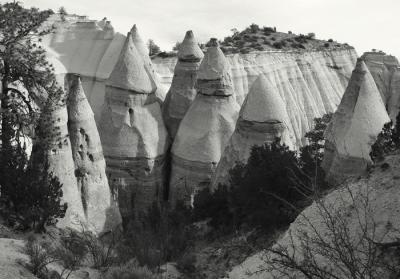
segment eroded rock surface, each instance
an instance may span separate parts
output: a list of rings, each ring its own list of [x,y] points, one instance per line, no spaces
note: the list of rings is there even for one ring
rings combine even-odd
[[[188,31],[183,41],[180,46],[178,53],[178,61],[174,70],[174,75],[171,86],[167,94],[163,107],[163,114],[164,120],[171,138],[174,138],[177,132],[180,123],[193,101],[197,93],[195,86],[197,78],[197,72],[201,61],[204,55],[197,42],[195,39],[192,31]]]
[[[382,98],[387,110],[391,120],[395,121],[400,108],[400,66],[399,62],[396,57],[379,52],[368,52],[363,54],[362,58],[363,58],[381,94]]]
[[[290,120],[289,129],[295,137],[297,146],[302,146],[305,142],[303,135],[313,127],[313,121],[314,117],[320,117],[326,113],[335,111],[345,90],[356,62],[357,54],[353,48],[327,51],[291,52],[268,51],[243,54],[228,55],[226,59],[230,66],[234,92],[238,104],[242,104],[253,83],[260,74],[264,74],[277,89],[285,102],[288,115]],[[177,58],[155,58],[153,64],[165,85],[171,84],[174,68],[177,62]]]
[[[188,203],[192,199],[195,192],[204,187],[209,187],[212,174],[215,170],[224,149],[229,139],[233,132],[238,115],[239,107],[235,100],[233,90],[229,65],[215,40],[208,49],[199,68],[197,84],[197,95],[182,121],[179,128],[172,147],[172,167],[170,183],[170,198],[173,205],[177,200],[182,200]]]
[[[67,123],[68,123],[68,114],[66,104],[66,97],[63,91],[63,95],[54,99],[49,99],[42,112],[39,122],[40,129],[37,131],[36,138],[33,146],[31,159],[33,167],[43,167],[43,164],[48,163],[48,171],[58,178],[62,186],[63,195],[61,199],[63,203],[67,203],[68,207],[64,218],[58,221],[57,226],[61,228],[70,227],[80,230],[86,225],[86,221],[80,193],[75,175],[75,166],[73,158]]]
[[[67,105],[68,103],[68,127],[72,149],[72,153],[75,165],[75,174],[87,223],[91,230],[97,233],[111,230],[121,224],[121,219],[115,195],[110,189],[106,174],[106,165],[100,138],[91,108],[84,93],[79,76],[71,74],[66,75],[66,87],[68,94]]]
[[[326,180],[333,184],[338,183],[351,176],[358,175],[364,172],[368,164],[372,163],[370,156],[371,146],[375,141],[377,136],[381,131],[385,123],[390,121],[378,89],[371,74],[363,60],[359,59],[348,86],[339,106],[325,132],[326,143],[323,163],[323,167],[326,172]]]
[[[164,189],[164,183],[163,174],[165,154],[168,144],[167,132],[162,118],[160,105],[155,94],[156,86],[152,76],[145,67],[145,63],[132,40],[132,36],[128,33],[123,49],[116,65],[107,82],[105,99],[99,127],[103,149],[107,164],[107,172],[111,188],[118,188],[118,196],[120,209],[123,219],[127,220],[132,217],[137,217],[139,212],[144,211],[154,202],[162,198]]]
[[[272,84],[265,76],[261,75],[254,83],[241,109],[234,133],[231,137],[227,146],[224,151],[215,173],[212,178],[211,188],[216,189],[219,184],[226,184],[229,180],[229,170],[233,168],[238,162],[246,164],[253,146],[258,146],[275,141],[279,137],[283,143],[293,149],[293,143],[289,133],[289,119],[285,104],[277,89]]]

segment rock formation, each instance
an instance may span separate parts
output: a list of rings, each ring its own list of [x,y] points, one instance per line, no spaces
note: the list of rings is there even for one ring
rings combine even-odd
[[[326,172],[326,177],[327,181],[333,184],[342,182],[346,178],[363,173],[366,169],[367,165],[371,163],[370,152],[371,146],[375,141],[377,136],[381,131],[384,124],[390,121],[378,89],[371,74],[363,60],[359,59],[354,70],[348,86],[340,104],[325,132],[326,143],[325,144],[325,153],[323,161],[323,167]]]
[[[166,129],[163,123],[160,106],[155,95],[156,85],[151,74],[146,69],[144,62],[132,41],[132,36],[128,33],[123,49],[117,62],[107,82],[105,99],[99,127],[103,149],[107,164],[107,172],[111,187],[118,190],[118,196],[121,214],[124,221],[128,221],[130,217],[137,217],[141,211],[146,211],[151,204],[163,197],[163,173],[165,152],[168,146]]]
[[[315,259],[318,267],[334,271],[334,275],[338,278],[350,278],[349,273],[344,275],[343,270],[349,271],[349,267],[344,266],[346,259],[335,261],[329,256],[343,251],[337,246],[349,243],[346,247],[346,251],[352,251],[352,257],[356,259],[359,267],[366,263],[371,267],[370,260],[374,252],[370,249],[371,240],[383,244],[390,243],[396,240],[400,226],[400,221],[398,217],[400,205],[400,190],[397,180],[392,178],[397,176],[400,171],[400,156],[388,156],[382,164],[387,164],[391,167],[383,170],[379,167],[373,169],[367,176],[355,181],[349,181],[346,185],[327,194],[319,203],[315,202],[298,215],[295,221],[291,223],[287,231],[277,238],[276,243],[272,245],[272,249],[283,251],[294,257],[301,267],[309,267],[303,260],[303,256],[311,256],[306,262],[310,262]],[[266,259],[273,261],[274,255],[267,251],[261,251],[249,257],[243,262],[232,269],[227,278],[232,279],[261,279],[288,278],[305,279],[304,274],[289,268],[285,270],[290,277],[282,277],[282,273],[278,274],[277,269],[268,265]],[[378,272],[384,278],[396,278],[389,275],[385,276],[382,272],[385,268]],[[334,237],[347,240],[334,243]],[[375,259],[373,270],[377,267]],[[326,247],[322,247],[321,243],[325,243]],[[391,255],[389,249],[387,255]]]
[[[197,76],[197,72],[201,61],[204,55],[197,42],[195,39],[192,31],[187,31],[184,39],[179,48],[178,54],[178,61],[175,67],[173,80],[170,88],[167,94],[163,107],[163,116],[170,136],[174,139],[180,123],[193,101],[197,93],[195,87]]]
[[[213,40],[199,68],[197,83],[197,95],[189,109],[181,122],[172,147],[172,167],[170,183],[170,198],[173,205],[180,199],[187,203],[189,202],[197,190],[205,187],[209,187],[211,176],[215,170],[224,149],[229,139],[233,132],[238,115],[239,107],[235,100],[232,84],[230,68],[216,40]]]
[[[68,122],[68,115],[65,94],[58,100],[49,99],[42,111],[39,123],[40,128],[37,132],[37,137],[32,150],[32,156],[31,158],[33,167],[41,167],[46,160],[49,167],[48,171],[53,173],[63,185],[62,190],[63,191],[62,202],[68,205],[65,217],[58,222],[57,226],[61,228],[71,227],[79,230],[86,225],[86,220],[81,199],[81,194],[78,189],[77,181],[75,175],[75,167],[72,154],[71,143],[69,137],[67,124]]]
[[[131,29],[130,33],[132,37],[133,42],[137,50],[142,57],[144,61],[144,64],[149,73],[150,73],[155,81],[157,88],[155,94],[159,100],[160,103],[162,104],[166,96],[167,90],[164,85],[160,82],[158,75],[157,75],[150,58],[149,55],[149,49],[147,48],[138,32],[136,24],[135,23]]]
[[[365,52],[362,57],[371,73],[380,92],[385,105],[391,120],[395,121],[398,113],[400,105],[399,101],[400,95],[400,87],[399,83],[400,75],[400,66],[399,62],[396,57],[386,54],[382,52]]]
[[[66,75],[66,86],[68,94],[67,104],[68,110],[68,127],[72,149],[72,153],[75,165],[75,174],[87,223],[91,230],[98,233],[111,230],[121,223],[121,218],[119,212],[118,206],[111,192],[106,175],[106,166],[101,143],[93,113],[84,93],[79,76],[71,74]]]
[[[252,84],[260,74],[265,75],[277,89],[286,104],[287,112],[290,120],[289,130],[296,140],[297,147],[305,143],[303,135],[313,127],[313,121],[315,117],[320,117],[326,113],[335,111],[346,88],[357,58],[357,54],[353,48],[345,48],[337,50],[298,52],[284,52],[280,51],[227,55],[226,58],[231,67],[234,93],[238,103],[242,104]],[[171,84],[174,68],[177,62],[177,58],[154,58],[153,64],[165,85]]]
[[[264,144],[273,142],[277,137],[281,138],[281,142],[293,148],[292,140],[289,135],[288,127],[289,119],[287,113],[285,104],[279,94],[277,89],[262,74],[253,84],[253,85],[240,111],[235,130],[224,152],[212,179],[211,188],[215,189],[221,184],[229,182],[229,170],[233,168],[237,162],[243,163],[247,163],[252,147],[256,145],[260,146]]]

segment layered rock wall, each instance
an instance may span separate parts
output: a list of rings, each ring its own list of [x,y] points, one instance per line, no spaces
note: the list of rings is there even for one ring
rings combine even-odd
[[[303,135],[312,127],[314,118],[319,117],[328,112],[334,112],[340,102],[356,62],[357,54],[353,48],[328,51],[302,52],[261,52],[246,54],[227,55],[227,60],[230,66],[236,100],[241,106],[252,84],[259,74],[264,74],[277,89],[285,104],[290,121],[289,130],[296,140],[295,144],[298,146],[304,143]],[[164,59],[156,58],[153,63],[164,84],[170,84],[173,76],[173,70],[176,64],[176,58],[168,58]]]

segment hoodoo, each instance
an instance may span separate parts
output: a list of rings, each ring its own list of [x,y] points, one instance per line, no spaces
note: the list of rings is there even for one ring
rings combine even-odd
[[[322,165],[326,173],[327,181],[333,184],[342,182],[346,178],[363,173],[366,169],[367,165],[371,163],[370,153],[371,147],[384,124],[389,121],[389,117],[387,113],[380,94],[372,76],[363,60],[358,58],[355,70],[353,72],[350,81],[339,106],[327,128],[325,134],[326,141],[325,146],[325,153]]]
[[[155,94],[157,97],[160,103],[164,102],[164,100],[166,96],[167,90],[164,85],[162,85],[158,75],[155,70],[152,62],[149,56],[149,51],[139,34],[136,24],[131,28],[130,34],[132,37],[133,44],[134,44],[138,52],[144,61],[144,65],[147,70],[150,74],[154,80],[156,84],[156,90]]]
[[[212,180],[211,188],[216,189],[219,185],[229,181],[229,170],[233,168],[237,162],[246,163],[250,155],[251,149],[254,145],[262,145],[265,143],[270,143],[276,140],[276,138],[280,138],[281,142],[293,149],[293,139],[290,137],[288,127],[289,119],[286,109],[286,105],[279,94],[277,89],[264,75],[260,75],[253,84],[241,109],[234,133],[230,139],[228,144],[223,153],[222,157],[214,174]]]
[[[181,122],[172,147],[172,167],[170,183],[170,198],[173,205],[180,200],[188,204],[198,190],[205,187],[209,187],[211,177],[220,159],[222,153],[228,141],[234,130],[239,111],[239,107],[235,99],[232,84],[230,68],[222,52],[219,47],[216,39],[212,39],[211,45],[208,49],[200,66],[197,78],[197,95],[189,109]]]
[[[163,198],[163,179],[164,157],[168,142],[167,132],[162,118],[160,105],[155,95],[156,87],[153,77],[147,70],[141,57],[132,40],[132,36],[128,33],[125,43],[118,60],[107,82],[105,99],[100,122],[100,134],[107,165],[107,172],[111,188],[118,189],[118,197],[121,214],[124,222],[138,216],[141,211],[146,211],[153,202]]]
[[[68,206],[65,217],[57,223],[57,227],[64,228],[68,227],[80,230],[86,224],[86,220],[82,204],[81,194],[78,190],[77,181],[75,175],[75,167],[72,154],[71,144],[68,132],[68,115],[65,94],[63,93],[58,100],[48,99],[46,104],[41,114],[39,125],[40,129],[38,130],[37,137],[32,150],[32,162],[34,167],[40,167],[47,162],[49,167],[48,171],[58,178],[62,186],[63,195],[62,198],[62,203],[67,203]]]
[[[178,61],[175,67],[173,80],[170,88],[167,94],[163,107],[163,116],[170,136],[174,138],[177,132],[180,123],[193,101],[197,93],[195,86],[197,77],[197,72],[201,61],[204,55],[197,42],[195,39],[192,31],[187,31],[186,35],[179,48],[178,55]]]
[[[87,220],[87,224],[91,230],[100,233],[106,231],[110,231],[121,223],[121,219],[117,203],[111,193],[106,174],[106,166],[100,139],[92,110],[84,93],[79,76],[71,74],[66,75],[66,87],[68,94],[67,105],[68,103],[68,127],[72,149],[72,153],[75,165],[75,172],[84,212]]]

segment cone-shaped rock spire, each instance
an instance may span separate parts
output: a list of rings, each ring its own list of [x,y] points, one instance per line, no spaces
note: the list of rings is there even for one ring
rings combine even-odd
[[[167,132],[162,118],[160,105],[154,92],[154,87],[146,83],[137,83],[134,87],[126,88],[124,79],[120,79],[121,85],[113,81],[107,83],[105,99],[99,126],[100,134],[107,165],[107,172],[111,189],[118,189],[118,193],[121,215],[125,221],[136,215],[141,211],[145,212],[152,203],[162,198],[163,192],[163,180],[164,158],[168,143]],[[131,80],[138,80],[137,76],[148,72],[143,63],[143,59],[136,59],[137,51],[126,53],[122,52],[119,62],[132,67],[137,71],[131,71]],[[116,66],[113,73],[118,76],[118,71],[122,70],[121,74],[125,74],[125,67]],[[132,38],[128,33],[127,40],[128,45],[132,45]],[[149,94],[141,94],[144,92]]]
[[[232,86],[230,78],[230,70],[226,60],[223,54],[217,45],[209,48],[201,64],[200,68],[203,72],[203,79],[209,73],[218,72],[221,74],[211,74],[212,79],[208,80],[200,79],[199,75],[197,82],[204,81],[201,88],[180,124],[172,149],[172,169],[170,183],[170,198],[173,205],[179,200],[189,203],[194,194],[200,189],[205,187],[209,187],[211,177],[220,159],[222,153],[228,141],[234,130],[235,124],[238,116],[239,108],[232,94]],[[211,61],[214,57],[217,61]]]
[[[219,184],[229,182],[229,170],[233,168],[237,162],[246,163],[250,155],[251,148],[256,145],[260,146],[266,143],[270,143],[276,140],[276,138],[280,138],[282,143],[284,143],[291,148],[293,148],[293,139],[290,138],[288,126],[289,122],[289,118],[286,110],[286,106],[279,93],[278,89],[264,76],[261,74],[253,84],[247,96],[241,109],[235,130],[224,152],[212,179],[212,187],[213,191]]]
[[[327,181],[331,183],[340,183],[344,179],[354,175],[358,175],[366,170],[367,165],[371,163],[371,159],[369,155],[371,147],[384,124],[390,121],[378,89],[370,72],[362,59],[358,59],[355,70],[353,72],[350,81],[339,106],[327,128],[325,134],[326,141],[323,165],[327,175]]]
[[[194,36],[193,32],[191,30],[187,31],[184,39],[180,45],[179,48],[177,55],[179,61],[201,61],[201,60],[204,56],[203,52],[200,48]]]
[[[220,95],[229,96],[233,94],[233,88],[231,76],[231,70],[230,66],[223,53],[219,47],[217,39],[211,39],[209,43],[209,47],[205,55],[199,68],[198,74],[197,87],[198,92],[205,95],[213,95],[217,96]]]
[[[79,76],[71,74],[66,75],[66,88],[68,92],[68,98],[67,102],[68,106],[69,125],[68,126],[72,149],[72,153],[75,165],[75,174],[80,192],[83,207],[89,228],[97,233],[111,230],[121,224],[121,218],[117,202],[111,192],[106,175],[106,166],[101,144],[93,113],[84,93]]]
[[[178,51],[178,61],[175,67],[173,80],[163,106],[163,116],[168,130],[171,137],[174,138],[180,123],[194,99],[197,93],[195,86],[197,77],[197,73],[201,60],[204,55],[197,43],[195,39],[192,31],[187,31],[186,35]]]
[[[58,100],[48,99],[47,103],[42,111],[36,136],[37,137],[32,150],[32,156],[31,158],[33,167],[41,167],[47,162],[49,167],[48,171],[58,178],[63,187],[62,203],[67,203],[67,210],[64,218],[58,221],[57,226],[61,228],[69,227],[79,230],[86,225],[86,220],[81,200],[81,194],[78,190],[77,181],[75,175],[75,167],[73,159],[71,145],[69,137],[67,124],[68,122],[68,116],[65,97],[64,93]]]
[[[156,89],[156,86],[152,76],[148,72],[144,66],[144,62],[140,54],[136,48],[132,40],[132,37],[128,35],[124,45],[121,51],[120,56],[112,72],[111,73],[107,83],[110,86],[118,87],[122,89],[134,91],[140,93],[148,93],[146,94],[154,93]]]
[[[135,23],[131,29],[130,34],[130,35],[135,46],[143,60],[146,69],[152,77],[156,85],[157,89],[155,93],[155,94],[157,98],[161,105],[163,103],[167,93],[167,90],[164,85],[162,85],[159,77],[155,70],[152,62],[149,56],[149,51],[147,47],[139,34],[136,24]]]

